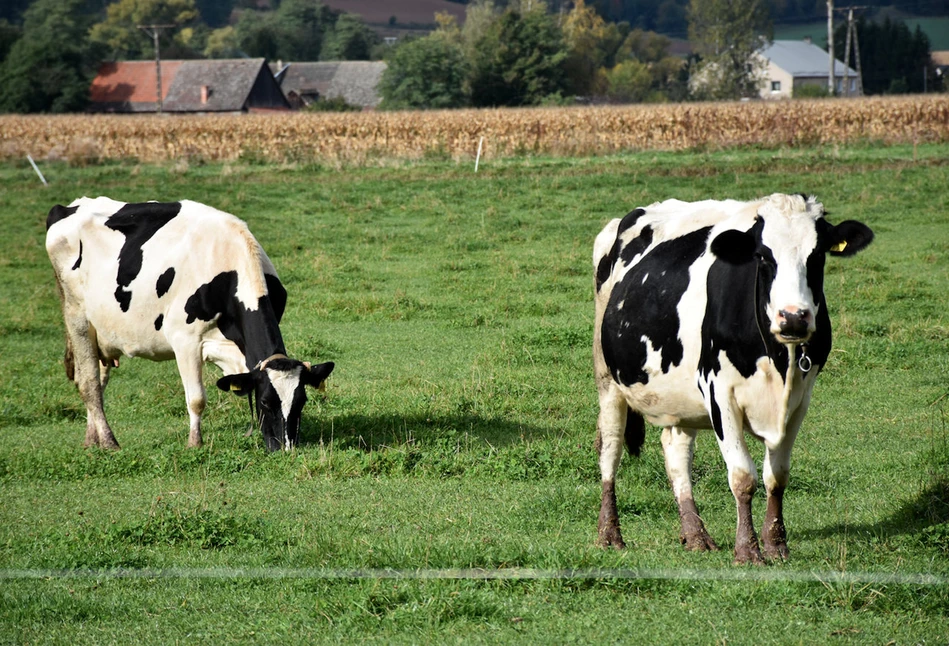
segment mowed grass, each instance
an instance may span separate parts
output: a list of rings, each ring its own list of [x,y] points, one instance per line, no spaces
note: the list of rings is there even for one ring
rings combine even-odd
[[[376,641],[738,643],[944,643],[949,635],[949,320],[949,146],[637,154],[571,160],[524,158],[473,168],[439,160],[372,169],[253,165],[44,167],[51,187],[44,190],[27,164],[0,166],[0,572],[0,642],[101,643]],[[756,197],[776,191],[817,193],[835,222],[858,218],[876,230],[876,243],[856,258],[828,260],[826,283],[836,343],[795,450],[785,511],[792,559],[763,569],[732,566],[735,512],[714,435],[699,436],[695,470],[697,503],[722,552],[696,555],[679,547],[677,510],[664,473],[658,429],[651,430],[641,459],[625,458],[618,479],[619,513],[629,551],[602,551],[595,544],[600,487],[593,442],[597,404],[592,378],[592,240],[606,222],[636,206],[667,198]],[[62,373],[62,318],[44,245],[46,213],[53,204],[101,194],[127,201],[195,199],[245,218],[271,257],[290,295],[281,330],[293,357],[337,362],[324,400],[314,395],[305,413],[301,444],[293,453],[266,454],[259,437],[243,437],[250,420],[246,402],[213,388],[218,369],[208,365],[204,449],[188,450],[183,391],[174,364],[124,358],[106,393],[107,414],[123,450],[113,453],[82,449],[85,415],[79,395]],[[465,568],[641,569],[653,578],[474,580],[319,578],[319,572],[446,571]],[[920,574],[936,575],[943,584],[899,583]],[[861,574],[856,582],[833,583],[826,572]],[[74,569],[86,573],[73,579],[39,574]],[[109,575],[115,567],[139,574],[135,579]],[[759,527],[764,512],[761,494],[754,507]]]

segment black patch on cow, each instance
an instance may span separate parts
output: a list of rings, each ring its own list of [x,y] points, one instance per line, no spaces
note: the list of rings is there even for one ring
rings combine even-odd
[[[156,283],[156,288],[157,296],[160,298],[168,292],[171,286],[175,276],[175,268],[169,268],[161,274]]]
[[[76,271],[80,266],[82,261],[83,245],[80,239],[79,250],[79,254],[77,258],[71,269]]]
[[[622,243],[620,239],[621,234],[634,225],[639,218],[647,212],[643,208],[637,208],[626,215],[620,222],[617,228],[616,238],[608,254],[601,258],[597,266],[595,276],[595,286],[597,293],[609,277],[616,262]],[[648,235],[648,242],[643,246],[643,250],[647,247],[652,238],[652,233],[650,228],[648,232],[641,232],[639,236]]]
[[[234,271],[220,273],[209,282],[199,287],[187,300],[185,305],[186,321],[189,325],[197,320],[210,321],[217,319],[217,325],[224,337],[234,342],[245,356],[245,363],[250,370],[261,361],[277,353],[286,353],[279,327],[275,308],[268,294],[259,299],[256,309],[250,310],[237,298],[238,273]],[[281,313],[286,301],[286,294],[281,285],[278,296]]]
[[[765,310],[776,271],[775,261],[770,249],[759,244],[764,221],[760,218],[748,232],[757,241],[757,249],[746,262],[738,264],[716,259],[710,267],[707,278],[707,304],[702,326],[702,338],[699,371],[703,378],[721,370],[719,356],[722,350],[744,379],[750,377],[757,371],[757,359],[769,355],[782,377],[787,372],[788,354],[786,347],[776,341],[770,331],[770,325]]]
[[[163,323],[163,315],[159,314],[157,318],[155,319],[154,326],[156,331],[160,331],[162,327]]]
[[[653,239],[653,231],[651,227],[647,225],[640,231],[639,235],[622,248],[620,255],[620,259],[627,265],[633,262],[636,257],[646,251]]]
[[[723,440],[724,435],[722,421],[721,409],[715,397],[714,383],[709,383],[709,395],[711,418],[713,428],[719,440]]]
[[[57,204],[50,209],[46,221],[46,229],[48,230],[55,224],[61,220],[66,218],[74,214],[78,210],[78,206],[70,206],[68,207]]]
[[[648,349],[642,338],[646,337],[654,348],[661,353],[661,369],[665,372],[682,361],[684,350],[678,337],[680,325],[677,306],[690,282],[689,270],[692,265],[705,251],[710,226],[658,244],[625,275],[621,283],[613,288],[601,326],[601,342],[604,358],[614,380],[625,385],[648,382],[648,377],[644,369]],[[653,233],[644,231],[651,241]],[[629,246],[639,246],[635,239]]]
[[[125,242],[119,254],[115,296],[123,312],[128,312],[132,293],[126,290],[130,284],[138,275],[141,270],[143,258],[142,246],[180,212],[181,204],[177,202],[171,203],[150,202],[125,205],[106,220],[105,226],[121,233],[125,236]]]
[[[287,293],[285,289],[277,276],[268,274],[264,275],[267,287],[269,299],[278,323],[281,321],[285,308],[287,300]]]

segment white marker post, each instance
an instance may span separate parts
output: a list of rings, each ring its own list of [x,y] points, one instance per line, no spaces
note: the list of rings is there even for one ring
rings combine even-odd
[[[479,141],[479,143],[476,158],[475,169],[474,169],[477,174],[479,165],[480,157],[481,156],[484,137],[482,136]]]
[[[42,182],[44,186],[48,188],[48,184],[45,178],[31,156],[28,153],[27,158],[32,167]]]

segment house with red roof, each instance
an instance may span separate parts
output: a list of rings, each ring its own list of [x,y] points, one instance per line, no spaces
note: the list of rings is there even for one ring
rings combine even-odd
[[[159,87],[161,94],[161,111],[172,113],[240,113],[290,109],[290,104],[263,58],[250,59],[190,60],[161,60],[161,82],[159,86],[156,61],[125,61],[102,64],[91,86],[90,112],[145,113],[159,111]]]

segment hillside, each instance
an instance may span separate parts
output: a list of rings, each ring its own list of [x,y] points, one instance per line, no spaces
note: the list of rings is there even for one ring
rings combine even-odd
[[[445,0],[324,0],[324,4],[334,9],[360,15],[366,23],[374,27],[390,26],[392,17],[398,26],[419,25],[434,25],[434,16],[436,12],[447,12],[462,22],[465,16],[465,5]]]

